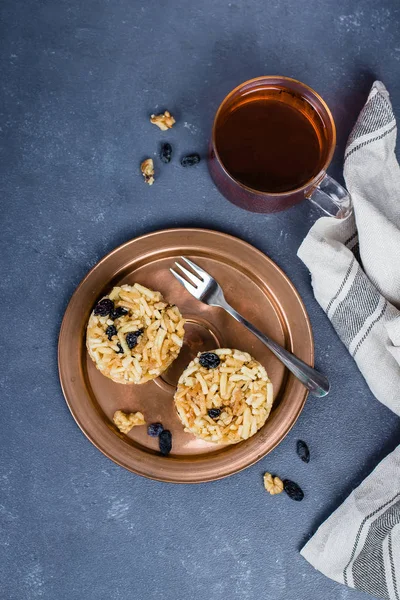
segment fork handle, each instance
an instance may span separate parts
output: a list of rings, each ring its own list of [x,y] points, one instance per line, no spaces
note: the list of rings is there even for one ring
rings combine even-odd
[[[265,335],[246,319],[242,316],[225,301],[218,304],[223,308],[234,318],[243,325],[268,347],[279,360],[297,377],[313,396],[322,397],[328,394],[330,387],[329,381],[326,377],[272,340]]]

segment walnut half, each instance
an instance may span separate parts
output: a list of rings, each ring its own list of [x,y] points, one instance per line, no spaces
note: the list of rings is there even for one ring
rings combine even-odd
[[[174,118],[169,112],[170,111],[165,111],[164,114],[154,115],[153,113],[150,118],[150,122],[156,125],[163,131],[165,131],[171,128],[175,123],[176,122]]]
[[[274,477],[268,472],[264,474],[264,486],[267,491],[272,495],[275,495],[280,493],[283,491],[284,487],[282,480],[278,477],[276,476]]]
[[[145,181],[148,185],[152,185],[154,182],[154,164],[152,159],[148,158],[141,163],[141,171],[145,180]]]
[[[125,413],[120,410],[118,410],[114,413],[113,420],[114,423],[121,432],[126,434],[135,426],[145,425],[144,415],[140,412],[132,413]]]

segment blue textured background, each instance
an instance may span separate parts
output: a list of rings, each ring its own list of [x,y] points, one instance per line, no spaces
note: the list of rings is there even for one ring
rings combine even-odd
[[[338,146],[331,173],[340,179],[345,142],[374,78],[382,79],[391,93],[395,111],[400,116],[400,12],[396,1],[308,0],[193,1],[81,0],[2,0],[1,10],[1,268],[1,363],[0,560],[1,600],[86,600],[267,599],[328,600],[366,598],[326,579],[301,558],[298,551],[319,524],[400,440],[399,420],[373,398],[360,374],[312,296],[308,273],[296,256],[298,246],[317,215],[307,203],[276,216],[248,214],[226,202],[210,181],[204,160],[196,169],[182,170],[176,158],[189,150],[205,153],[213,114],[227,91],[253,76],[278,73],[301,79],[322,94],[331,107],[338,126]],[[309,400],[294,430],[273,453],[251,468],[227,480],[198,486],[176,486],[143,480],[111,463],[82,436],[69,413],[57,382],[56,347],[61,318],[73,290],[91,266],[116,245],[145,232],[166,227],[191,225],[214,228],[242,237],[269,255],[285,270],[299,290],[308,308],[315,334],[317,364],[332,379],[332,392],[326,400]],[[149,112],[168,108],[179,122],[167,136],[176,149],[175,162],[159,171],[154,187],[145,186],[138,168],[141,159],[155,152],[163,134],[148,123]],[[307,496],[300,505],[284,497],[272,498],[265,494],[260,478],[265,470],[281,473],[300,482]],[[294,454],[298,437],[308,440],[313,460],[306,466]]]

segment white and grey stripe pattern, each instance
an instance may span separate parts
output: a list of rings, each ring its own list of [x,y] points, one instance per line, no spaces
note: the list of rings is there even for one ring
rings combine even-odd
[[[342,220],[322,216],[313,226],[297,253],[310,270],[315,296],[362,373],[375,397],[400,416],[400,170],[394,153],[397,129],[388,93],[382,82],[375,82],[346,147],[344,175],[354,206],[354,214]],[[303,556],[329,577],[380,598],[400,600],[400,448],[380,464],[372,474],[320,528],[302,551]]]
[[[394,490],[399,484],[400,462],[400,447],[384,459],[365,481],[357,488],[337,510],[318,530],[311,540],[302,549],[301,554],[316,568],[329,577],[338,582],[368,593],[378,598],[400,600],[400,489]]]
[[[348,158],[349,154],[354,152],[364,142],[363,137],[369,134],[380,135],[385,135],[389,132],[396,126],[395,119],[390,102],[386,100],[384,96],[380,93],[370,96],[357,121],[349,138],[345,155],[345,160]]]

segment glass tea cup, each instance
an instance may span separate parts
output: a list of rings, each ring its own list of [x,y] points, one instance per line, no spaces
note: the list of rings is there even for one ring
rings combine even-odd
[[[228,94],[221,104],[214,119],[208,165],[210,173],[217,187],[228,200],[240,207],[253,212],[272,213],[287,209],[307,198],[321,209],[324,214],[344,219],[351,211],[351,199],[348,191],[326,173],[332,159],[336,143],[336,128],[331,112],[321,97],[308,86],[294,79],[278,76],[266,76],[247,81]]]

